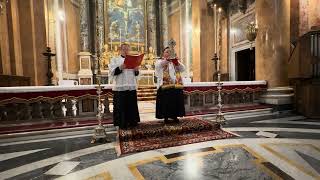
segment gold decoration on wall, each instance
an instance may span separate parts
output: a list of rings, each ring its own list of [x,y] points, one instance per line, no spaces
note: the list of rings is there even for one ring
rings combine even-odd
[[[251,42],[255,40],[257,35],[258,28],[257,28],[255,23],[253,22],[252,22],[248,24],[246,30],[246,35],[247,39]]]

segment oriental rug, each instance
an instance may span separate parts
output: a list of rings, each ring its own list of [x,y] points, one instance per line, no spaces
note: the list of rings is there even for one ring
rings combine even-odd
[[[180,119],[179,123],[174,123],[166,124],[162,121],[156,121],[140,123],[137,127],[131,129],[125,130],[118,129],[118,138],[120,149],[120,154],[124,154],[144,151],[163,148],[183,145],[213,140],[226,138],[235,137],[235,135],[222,130],[219,126],[212,124],[207,121],[194,117],[187,117]]]

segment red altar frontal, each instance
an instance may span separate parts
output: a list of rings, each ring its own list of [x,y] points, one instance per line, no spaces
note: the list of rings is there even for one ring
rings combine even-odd
[[[78,85],[74,86],[37,86],[15,87],[0,87],[0,121],[2,122],[0,126],[0,134],[25,131],[25,130],[38,130],[92,125],[96,124],[97,104],[97,94],[95,85]],[[223,110],[226,111],[253,109],[261,107],[259,100],[260,96],[264,93],[267,87],[266,81],[248,81],[236,82],[224,82],[222,91],[223,105]],[[217,97],[217,87],[215,82],[196,82],[184,84],[185,102],[186,111],[187,115],[192,115],[212,113],[216,113]],[[112,104],[111,98],[112,96],[112,85],[102,85],[103,89],[102,97],[103,111],[103,123],[112,123],[112,114],[109,109]],[[36,129],[33,128],[29,125],[37,125]]]

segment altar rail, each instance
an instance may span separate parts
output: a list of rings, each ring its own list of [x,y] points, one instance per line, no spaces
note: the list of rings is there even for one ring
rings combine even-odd
[[[15,122],[15,123],[32,121],[57,120],[70,120],[78,118],[95,118],[97,111],[97,94],[96,86],[92,85],[79,85],[77,86],[38,86],[16,87],[0,87],[0,122],[9,123]],[[267,86],[266,81],[243,81],[241,82],[223,82],[222,93],[222,97],[224,106],[231,105],[235,105],[248,104],[258,102],[261,94],[266,90]],[[198,82],[185,84],[184,90],[185,96],[185,106],[187,112],[211,108],[212,109],[216,108],[218,92],[216,82]],[[112,95],[111,85],[102,85],[103,89],[102,98],[102,103],[104,111],[104,116],[111,118],[111,114],[109,110],[110,101],[108,100]]]
[[[225,81],[223,83],[221,92],[222,98],[222,103],[224,107],[233,106],[243,106],[251,104],[255,104],[259,103],[259,99],[262,94],[266,91],[267,87],[267,81]],[[216,82],[195,82],[189,83],[184,85],[185,103],[186,112],[195,111],[209,109],[215,109],[218,102],[218,91]]]
[[[83,117],[95,117],[97,109],[97,90],[95,85],[82,85],[80,86],[38,86],[16,87],[4,87],[0,88],[0,121],[21,121],[36,120],[46,120],[63,119],[67,118],[69,119]],[[109,107],[109,101],[107,97],[112,95],[111,85],[104,85],[101,97],[104,114],[106,116],[110,114]]]

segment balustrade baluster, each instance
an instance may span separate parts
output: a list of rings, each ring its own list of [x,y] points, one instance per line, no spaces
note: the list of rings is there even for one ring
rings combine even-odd
[[[66,113],[67,118],[68,117],[72,116],[73,111],[72,113],[73,110],[72,109],[73,104],[72,106],[72,100],[70,99],[66,99],[65,103]]]
[[[71,101],[72,107],[72,116],[75,117],[77,116],[77,109],[78,111],[77,106],[77,100],[76,99],[72,99]]]
[[[0,121],[7,121],[8,120],[7,115],[7,110],[5,106],[0,106]]]
[[[108,97],[106,95],[103,102],[104,108],[104,114],[110,114],[109,101]]]
[[[42,109],[41,104],[41,102],[39,101],[32,103],[32,109],[31,116],[32,114],[32,119],[42,119],[43,117]]]
[[[12,121],[13,119],[13,121],[17,120],[17,111],[18,113],[17,108],[17,104],[15,103],[10,103],[12,104],[8,104],[7,107],[7,116],[8,120]]]

